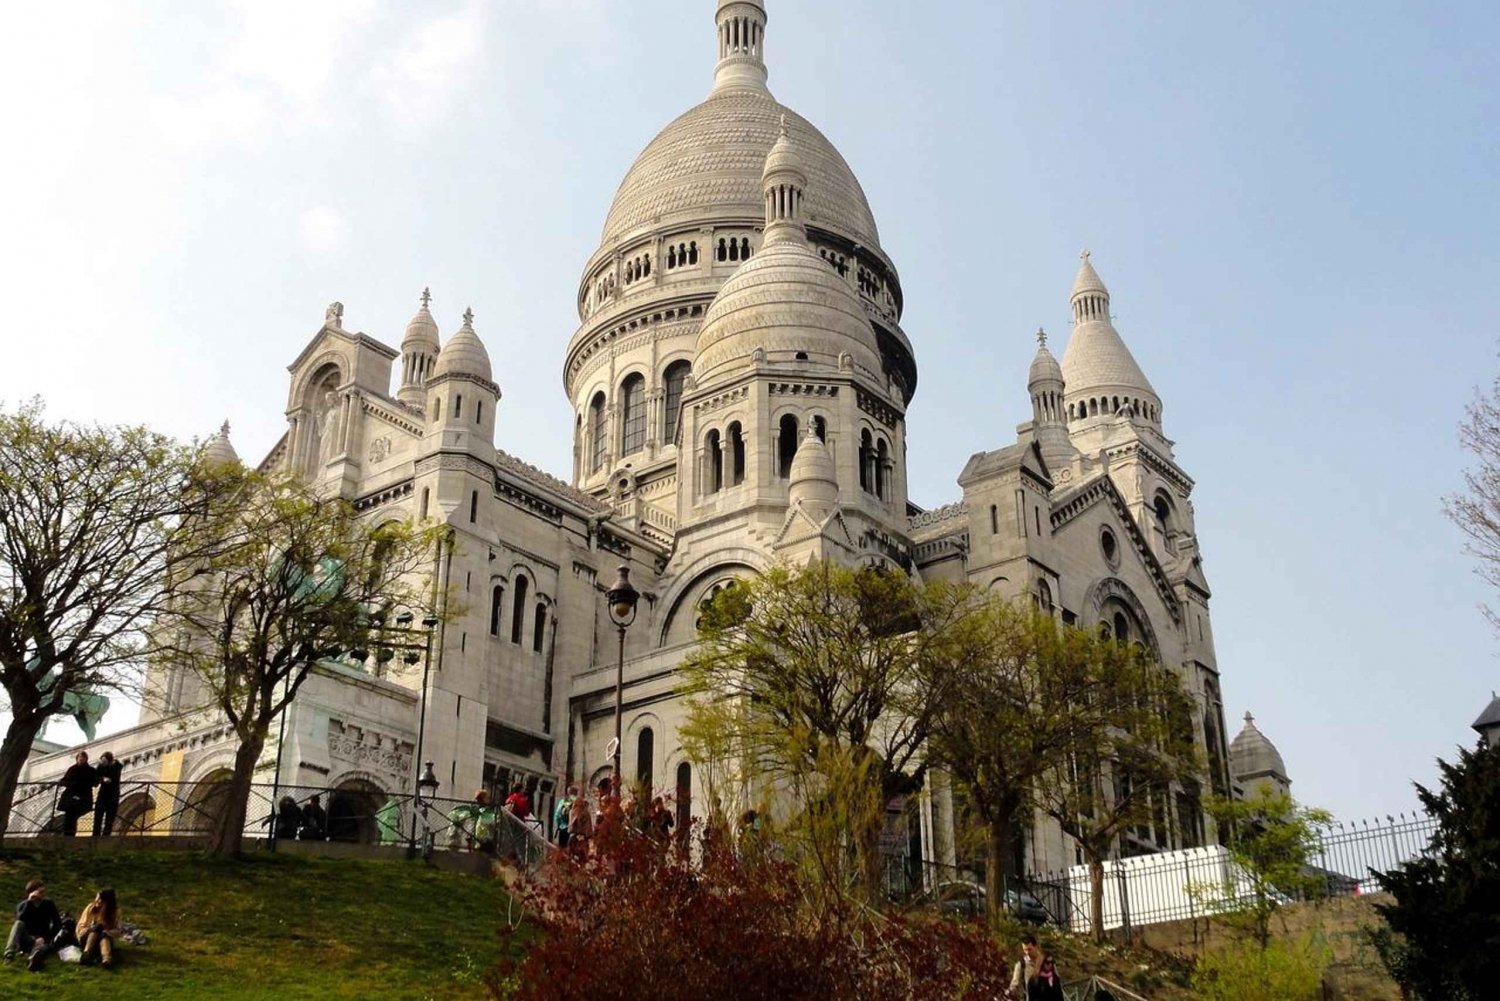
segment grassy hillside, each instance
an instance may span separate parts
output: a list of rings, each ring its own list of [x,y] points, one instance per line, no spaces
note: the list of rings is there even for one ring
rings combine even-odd
[[[330,998],[451,999],[484,997],[480,977],[500,956],[497,930],[506,917],[507,898],[497,882],[438,870],[419,862],[323,859],[260,852],[239,860],[214,861],[190,852],[121,851],[63,853],[0,851],[0,912],[7,933],[26,880],[39,875],[62,911],[77,914],[101,884],[117,887],[124,919],[142,926],[151,940],[146,947],[119,946],[114,971],[61,963],[51,956],[43,973],[28,973],[21,959],[0,966],[0,998],[196,1001],[323,1001]]]

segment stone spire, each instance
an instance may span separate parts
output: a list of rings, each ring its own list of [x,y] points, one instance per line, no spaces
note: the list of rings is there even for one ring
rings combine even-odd
[[[1084,250],[1070,297],[1074,327],[1061,363],[1061,370],[1066,382],[1066,412],[1070,423],[1096,418],[1111,418],[1126,413],[1154,427],[1160,428],[1160,399],[1113,325],[1110,310],[1110,293],[1094,268],[1089,250]]]
[[[489,382],[492,378],[491,362],[486,349],[474,330],[474,313],[470,307],[463,315],[463,325],[451,338],[440,354],[434,372],[434,376],[449,375],[471,375]]]
[[[230,441],[230,426],[227,420],[221,426],[218,433],[206,443],[203,453],[203,460],[206,465],[213,466],[236,465],[241,461]]]
[[[714,94],[749,91],[767,94],[767,69],[764,59],[764,36],[767,17],[762,0],[717,0],[716,17],[718,44],[718,61],[715,72]]]
[[[806,236],[803,202],[808,182],[801,149],[791,136],[785,114],[781,116],[780,136],[768,154],[763,171],[762,180],[766,214],[763,246],[790,240],[805,242]]]
[[[407,326],[402,345],[402,381],[397,396],[401,402],[419,408],[423,404],[425,382],[432,374],[440,351],[439,328],[428,308],[432,299],[429,288],[424,288],[419,309]]]
[[[834,461],[825,444],[817,435],[815,427],[810,424],[793,460],[789,472],[789,503],[794,506],[800,505],[815,520],[825,519],[838,505],[839,492]]]

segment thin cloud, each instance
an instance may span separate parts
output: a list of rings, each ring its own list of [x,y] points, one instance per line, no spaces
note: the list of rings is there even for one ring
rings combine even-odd
[[[458,10],[429,20],[419,26],[402,45],[397,46],[391,59],[370,74],[370,85],[396,129],[408,134],[418,133],[445,117],[454,106],[466,83],[479,71],[484,45],[486,18],[482,5],[471,0]]]

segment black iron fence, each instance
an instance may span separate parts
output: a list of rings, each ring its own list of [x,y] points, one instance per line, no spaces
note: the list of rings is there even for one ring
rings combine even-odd
[[[324,787],[253,784],[250,791],[243,834],[248,839],[264,839],[272,848],[277,841],[304,840],[407,847],[417,851],[478,851],[509,860],[531,871],[539,866],[551,847],[538,817],[523,819],[505,810],[467,800]],[[228,783],[125,781],[121,785],[113,820],[99,835],[119,838],[196,837],[209,835],[226,806]],[[67,801],[60,785],[48,784],[24,788],[15,799],[6,838],[21,838],[65,834],[71,812],[78,837],[94,836],[96,816],[103,822],[109,813],[104,803],[83,811]]]
[[[1248,874],[1235,865],[1226,848],[1214,846],[1107,861],[1104,866],[1102,922],[1106,930],[1209,917],[1237,909],[1254,898],[1258,892]],[[1304,899],[1362,895],[1383,890],[1380,875],[1425,853],[1437,823],[1426,815],[1402,815],[1374,822],[1335,825],[1321,833],[1298,886],[1268,887],[1266,893],[1278,904]],[[1029,874],[1024,881],[1026,888],[1045,903],[1050,919],[1079,931],[1092,930],[1090,876],[1086,866],[1074,866],[1064,870]]]

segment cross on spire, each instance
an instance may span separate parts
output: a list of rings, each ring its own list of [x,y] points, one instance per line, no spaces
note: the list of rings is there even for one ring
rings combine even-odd
[[[421,299],[422,306],[425,310],[429,306],[432,298],[429,287],[425,287],[420,297]]]
[[[221,426],[220,431],[220,435],[224,440],[228,440],[230,433],[230,424],[226,419]]]
[[[1088,248],[1084,248],[1080,255],[1080,259],[1084,262],[1089,262],[1091,256],[1091,252]]]
[[[1039,347],[1045,348],[1047,344],[1047,335],[1043,327],[1039,327],[1036,336]]]
[[[471,307],[466,309],[463,318],[465,327],[472,327],[474,317],[474,313]]]

